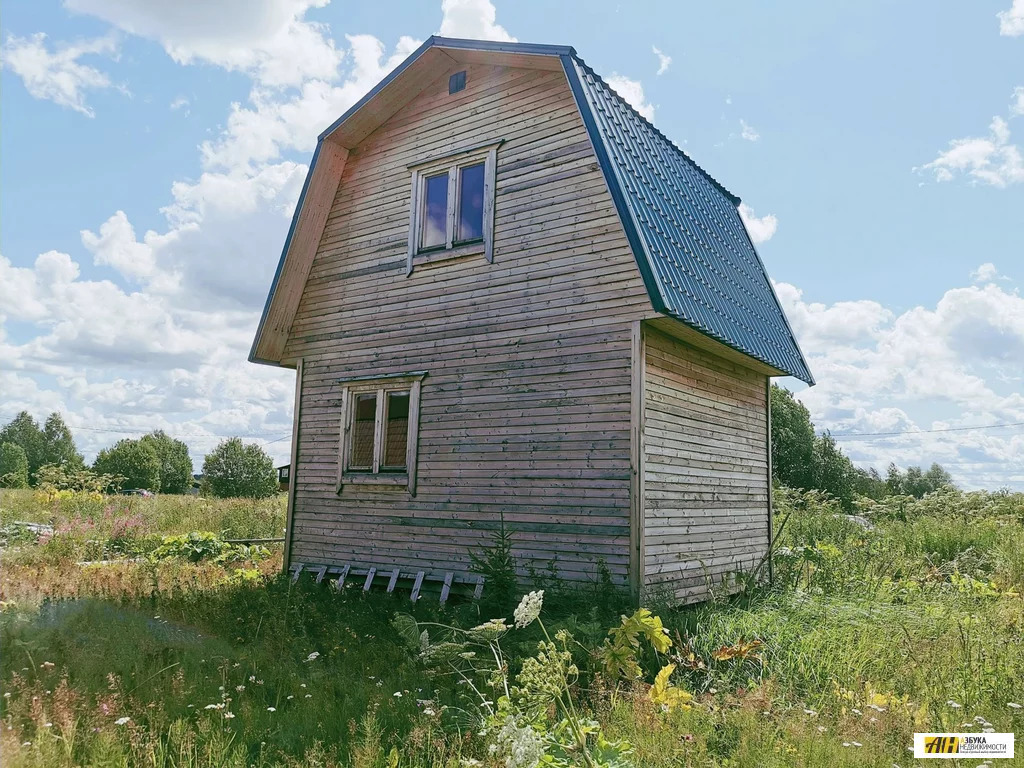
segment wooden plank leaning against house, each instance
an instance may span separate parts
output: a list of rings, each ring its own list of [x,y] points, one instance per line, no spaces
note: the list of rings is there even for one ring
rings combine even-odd
[[[728,573],[755,568],[765,554],[769,539],[769,497],[766,384],[767,376],[665,335],[649,327],[645,329],[644,521],[643,542],[646,596],[667,592],[674,600],[695,601],[708,597],[708,586],[717,587]]]
[[[630,558],[631,382],[632,324],[651,314],[650,303],[563,73],[470,65],[465,90],[449,96],[446,72],[347,155],[344,172],[286,344],[286,357],[304,361],[291,552],[292,560],[337,565],[356,562],[435,574],[469,568],[469,552],[487,545],[502,515],[513,532],[520,564],[543,569],[552,561],[562,578],[593,578],[596,559],[602,559],[620,584],[626,581]],[[418,266],[406,277],[411,163],[498,139],[493,264],[480,255]],[[337,484],[341,377],[429,371],[421,390],[417,496],[393,487]]]

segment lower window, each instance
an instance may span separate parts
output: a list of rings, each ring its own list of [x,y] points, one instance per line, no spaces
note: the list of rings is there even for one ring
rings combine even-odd
[[[371,378],[342,379],[342,408],[337,489],[339,493],[346,484],[374,484],[404,487],[415,494],[417,444],[421,382],[426,373],[419,372]]]

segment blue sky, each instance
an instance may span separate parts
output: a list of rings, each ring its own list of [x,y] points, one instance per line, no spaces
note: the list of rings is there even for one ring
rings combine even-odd
[[[222,434],[247,434],[283,459],[290,425],[291,374],[247,365],[245,356],[316,135],[430,33],[568,44],[743,202],[746,219],[820,384],[800,394],[819,426],[841,434],[899,431],[917,434],[843,441],[862,464],[944,462],[962,484],[1024,487],[1024,431],[1019,427],[949,432],[926,431],[1024,421],[1024,300],[1018,294],[1024,263],[1024,0],[960,2],[624,3],[548,3],[463,0],[393,4],[266,0],[153,4],[135,0],[8,3],[2,22],[0,171],[0,421],[20,410],[64,410],[88,455],[112,440],[159,426],[188,438],[197,462]]]

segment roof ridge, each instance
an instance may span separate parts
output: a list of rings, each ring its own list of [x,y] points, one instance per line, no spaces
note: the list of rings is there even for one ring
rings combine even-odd
[[[680,155],[738,207],[742,199],[731,192],[720,182],[706,170],[648,119],[606,82],[603,77],[583,60],[576,52],[569,54],[591,75],[606,88],[611,94],[637,117],[660,138],[676,152]]]

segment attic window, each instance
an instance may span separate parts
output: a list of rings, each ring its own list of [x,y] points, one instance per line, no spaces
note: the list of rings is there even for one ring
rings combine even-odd
[[[458,257],[483,254],[489,263],[493,261],[494,178],[499,141],[474,147],[410,166],[412,173],[411,206],[407,274],[411,274],[415,266]]]
[[[457,72],[451,75],[449,79],[449,94],[454,94],[464,89],[466,85],[466,71]]]

